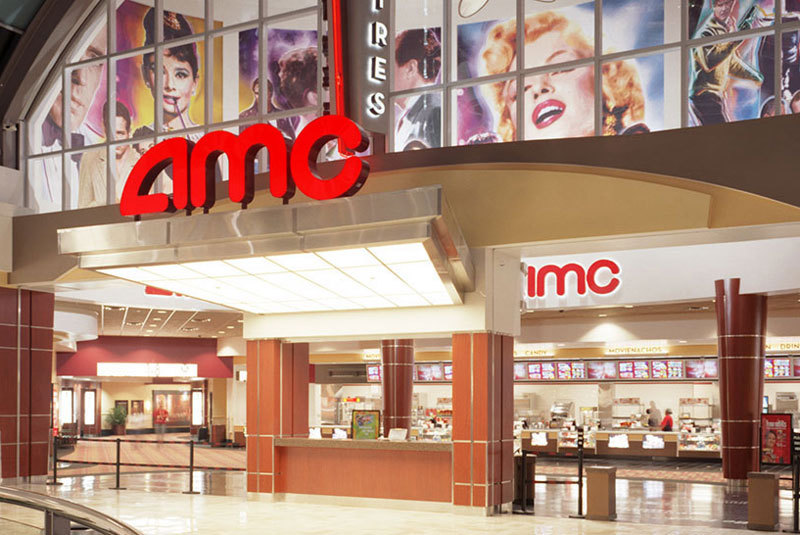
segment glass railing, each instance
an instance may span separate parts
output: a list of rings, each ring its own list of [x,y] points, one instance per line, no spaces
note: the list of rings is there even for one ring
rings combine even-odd
[[[0,533],[5,533],[25,535],[30,534],[58,535],[71,532],[71,526],[75,524],[103,535],[143,535],[139,531],[118,520],[90,508],[55,497],[14,488],[0,487]],[[30,510],[44,512],[44,517],[36,518]]]

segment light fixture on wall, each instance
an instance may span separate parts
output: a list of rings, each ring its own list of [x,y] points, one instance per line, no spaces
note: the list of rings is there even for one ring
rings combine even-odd
[[[481,10],[488,4],[489,0],[460,0],[458,9],[459,15],[463,18],[468,18],[473,16]]]

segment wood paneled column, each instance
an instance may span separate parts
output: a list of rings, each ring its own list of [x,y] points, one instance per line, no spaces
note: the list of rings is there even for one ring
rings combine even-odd
[[[413,389],[414,353],[414,341],[410,339],[397,339],[395,340],[385,340],[381,342],[383,399],[383,436],[388,437],[390,428],[402,428],[407,429],[410,435]]]
[[[453,475],[454,479],[453,504],[461,506],[492,507],[513,502],[513,337],[492,333],[453,334]]]
[[[2,383],[0,390],[0,456],[3,478],[47,475],[50,437],[52,386],[54,294],[0,287],[0,376]]]
[[[308,344],[295,344],[283,343],[279,340],[254,340],[247,343],[247,492],[274,493],[274,474],[278,471],[275,466],[274,437],[308,437],[309,365]]]
[[[764,364],[767,311],[767,298],[764,294],[739,294],[740,279],[716,280],[716,310],[718,329],[719,367],[719,387],[720,391],[723,475],[728,480],[747,481],[747,472],[760,470],[759,440],[761,411],[764,382]]]

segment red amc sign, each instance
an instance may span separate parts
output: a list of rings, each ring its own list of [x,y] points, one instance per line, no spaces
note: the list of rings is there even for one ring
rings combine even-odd
[[[529,297],[534,298],[546,297],[546,285],[548,275],[556,278],[556,295],[565,297],[567,290],[567,277],[571,272],[575,276],[570,278],[575,280],[577,292],[581,296],[586,295],[587,289],[596,295],[606,295],[615,291],[621,283],[619,276],[621,267],[615,262],[608,259],[600,259],[591,264],[588,269],[577,263],[569,263],[560,267],[555,265],[546,265],[537,269],[533,266],[528,266],[527,275],[528,286],[527,293]],[[611,275],[610,279],[604,284],[598,283],[598,273],[606,269]]]
[[[207,133],[195,143],[183,138],[168,139],[154,146],[139,159],[128,177],[121,197],[120,213],[126,216],[199,208],[209,209],[214,205],[216,198],[215,172],[217,159],[223,154],[227,155],[229,166],[229,199],[245,207],[254,199],[254,160],[261,149],[267,149],[269,156],[269,193],[276,198],[289,199],[295,194],[295,187],[312,199],[324,200],[355,195],[364,184],[369,172],[368,162],[355,156],[347,157],[339,174],[326,180],[318,175],[316,165],[318,154],[328,142],[338,140],[342,147],[354,152],[365,151],[369,144],[367,134],[355,123],[344,116],[328,115],[312,121],[300,133],[290,149],[281,131],[268,124],[254,124],[238,135],[225,131]],[[159,174],[172,164],[173,194],[172,199],[163,193],[149,193]]]

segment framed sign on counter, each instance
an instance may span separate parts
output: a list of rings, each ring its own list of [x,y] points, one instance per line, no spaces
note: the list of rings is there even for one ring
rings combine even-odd
[[[352,431],[351,435],[354,440],[373,440],[378,439],[380,431],[380,410],[352,410]]]
[[[761,414],[761,462],[764,464],[770,464],[791,465],[791,450],[793,429],[792,428],[792,414]]]

